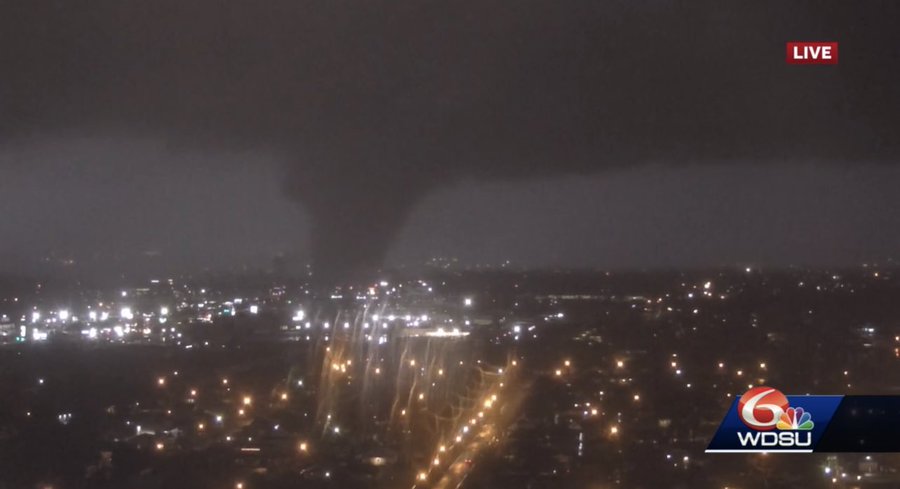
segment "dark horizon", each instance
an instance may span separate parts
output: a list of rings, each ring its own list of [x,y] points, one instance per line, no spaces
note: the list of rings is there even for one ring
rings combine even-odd
[[[469,183],[429,196],[411,215],[389,250],[384,269],[419,267],[433,258],[457,258],[461,266],[512,264],[524,268],[650,269],[746,266],[777,268],[792,266],[819,268],[851,267],[894,259],[900,237],[900,198],[893,190],[900,172],[892,166],[878,165],[851,169],[808,165],[797,169],[738,168],[734,177],[720,167],[714,170],[669,170],[647,179],[650,169],[579,179],[533,180],[516,183]],[[30,187],[9,188],[7,206],[23,209],[22,214],[4,214],[10,231],[3,245],[4,274],[51,275],[61,270],[87,278],[217,272],[266,270],[283,265],[289,274],[301,274],[311,258],[308,248],[309,228],[301,210],[282,197],[265,192],[265,174],[254,183],[244,178],[232,184],[209,182],[207,187],[230,185],[238,196],[253,192],[254,203],[246,196],[192,209],[198,224],[166,221],[172,207],[193,205],[191,194],[171,195],[178,203],[153,202],[125,209],[93,197],[78,197],[79,190],[65,190],[71,179],[58,192],[72,197],[52,203],[55,208],[28,211]],[[792,187],[818,175],[817,190],[808,189],[805,200],[792,194]],[[774,172],[789,175],[774,186],[760,181]],[[82,233],[81,227],[100,225],[93,233]],[[753,195],[755,188],[768,188],[769,195]],[[692,188],[690,195],[678,195],[678,188]],[[485,210],[477,208],[484,202],[493,202]],[[92,211],[102,217],[93,225]],[[43,247],[34,241],[44,235]]]

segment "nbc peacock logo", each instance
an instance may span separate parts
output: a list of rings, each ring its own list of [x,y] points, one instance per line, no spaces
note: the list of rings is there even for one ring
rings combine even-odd
[[[804,411],[803,407],[792,408],[794,407],[789,407],[780,417],[775,427],[779,430],[798,430],[805,431],[812,430],[814,426],[810,413]]]

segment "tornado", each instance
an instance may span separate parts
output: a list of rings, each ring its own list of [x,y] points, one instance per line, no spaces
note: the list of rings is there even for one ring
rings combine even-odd
[[[286,184],[289,196],[306,210],[311,220],[310,239],[310,251],[313,276],[319,282],[331,284],[360,279],[370,279],[382,267],[384,258],[396,236],[403,227],[410,212],[427,189],[420,185],[404,184],[404,180],[375,172],[336,171],[324,175],[306,171],[303,164],[291,166]]]

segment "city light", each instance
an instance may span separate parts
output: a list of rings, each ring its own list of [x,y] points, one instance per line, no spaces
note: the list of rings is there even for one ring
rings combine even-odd
[[[547,451],[581,457],[602,452],[604,442],[626,457],[641,452],[640,443],[650,443],[669,452],[667,466],[698,468],[693,456],[685,459],[686,441],[680,434],[698,429],[696,419],[675,419],[659,405],[655,392],[693,391],[723,399],[782,374],[771,370],[788,359],[755,352],[732,359],[724,352],[698,352],[697,338],[707,328],[742,323],[723,310],[715,312],[728,320],[711,326],[688,317],[693,309],[681,289],[695,290],[694,303],[705,300],[701,284],[686,282],[639,299],[624,296],[596,306],[599,315],[621,300],[621,316],[610,314],[609,323],[634,320],[631,305],[638,305],[645,321],[686,321],[682,330],[648,329],[662,348],[648,348],[641,340],[576,322],[545,333],[548,349],[541,340],[527,343],[535,320],[559,320],[560,301],[583,300],[575,296],[546,295],[530,317],[521,304],[529,298],[519,291],[506,314],[515,322],[499,327],[486,326],[488,318],[472,318],[442,302],[428,306],[419,295],[405,303],[398,283],[387,304],[376,303],[368,294],[343,293],[361,303],[323,314],[310,294],[302,302],[317,313],[303,316],[311,329],[284,320],[297,311],[297,296],[280,303],[271,295],[257,294],[255,299],[221,301],[222,293],[209,288],[203,299],[179,299],[170,306],[157,306],[158,317],[169,315],[174,326],[158,327],[155,314],[133,312],[134,323],[98,322],[104,309],[119,307],[93,297],[84,304],[70,303],[92,320],[77,330],[76,340],[113,345],[129,344],[179,347],[177,355],[163,356],[159,367],[145,372],[156,384],[143,384],[144,394],[103,411],[107,423],[144,437],[144,442],[122,438],[122,443],[158,453],[157,460],[173,460],[189,450],[203,452],[208,444],[227,443],[244,458],[273,453],[273,439],[290,440],[301,471],[311,468],[304,477],[323,479],[336,476],[333,443],[347,443],[346,453],[393,475],[397,457],[380,454],[388,449],[409,458],[408,448],[367,443],[374,455],[365,458],[355,442],[370,435],[390,439],[390,433],[421,438],[427,445],[425,480],[448,480],[448,487],[459,483],[492,447],[515,450],[507,441],[521,437]],[[280,329],[262,330],[273,338],[253,338],[272,350],[301,347],[302,361],[285,354],[249,355],[256,346],[220,335],[218,319],[264,296]],[[37,327],[27,326],[27,341],[62,329],[57,311]],[[864,360],[856,363],[837,362],[829,372],[849,391],[849,364],[857,371],[869,370]],[[571,426],[569,437],[557,439],[540,430],[545,426]],[[31,391],[57,387],[44,368]],[[310,458],[310,438],[325,435],[328,446]],[[881,329],[866,324],[854,330],[865,343]],[[375,307],[387,328],[364,329]],[[739,298],[739,286],[719,279],[715,287]],[[646,427],[635,440],[623,433],[628,423]],[[227,318],[249,333],[255,324],[246,317]],[[38,306],[29,306],[13,328],[25,325]],[[69,418],[64,410],[52,420],[66,425]],[[897,333],[888,334],[892,359]],[[143,302],[143,291],[135,291],[132,300]],[[552,462],[552,470],[565,471],[564,465]],[[201,365],[181,366],[194,357]],[[655,376],[661,365],[669,378]],[[860,475],[848,470],[848,481]],[[614,458],[605,464],[615,469]]]

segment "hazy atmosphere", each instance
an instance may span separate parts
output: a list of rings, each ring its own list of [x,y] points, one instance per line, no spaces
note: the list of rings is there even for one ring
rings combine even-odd
[[[125,272],[142,266],[135,256],[153,257],[156,267],[265,267],[277,253],[335,276],[374,269],[384,264],[416,264],[439,253],[474,263],[514,260],[523,266],[696,266],[736,262],[843,264],[890,258],[897,242],[897,197],[887,182],[896,181],[897,65],[883,62],[895,58],[898,38],[889,14],[897,9],[895,3],[837,4],[826,10],[815,2],[749,4],[713,2],[573,2],[563,8],[548,2],[487,3],[373,2],[354,6],[281,1],[267,3],[199,1],[187,2],[8,2],[0,20],[0,57],[9,68],[0,83],[0,132],[5,238],[0,251],[25,269],[48,255],[85,264],[93,257],[117,257],[104,268]],[[844,54],[840,66],[798,69],[783,62],[784,41],[827,35],[841,38]],[[808,253],[805,244],[825,241],[820,250]]]

